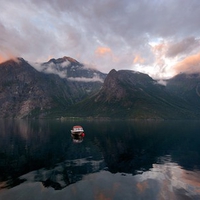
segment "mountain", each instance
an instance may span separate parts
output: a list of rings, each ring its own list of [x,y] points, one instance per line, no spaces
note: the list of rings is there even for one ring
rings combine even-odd
[[[31,64],[22,58],[18,58],[15,60],[10,60],[0,64],[0,118],[42,118],[49,117],[53,118],[62,117],[82,117],[101,118],[138,119],[200,119],[200,74],[180,74],[168,80],[166,86],[160,84],[149,76],[145,74],[129,70],[121,70],[117,71],[113,69],[107,75],[78,62],[77,60],[65,56],[64,58],[52,59],[47,62],[38,64]]]
[[[75,81],[90,82],[101,82],[103,83],[106,76],[106,74],[102,73],[99,71],[91,68],[91,67],[78,62],[78,61],[70,57],[65,56],[62,58],[54,59],[54,58],[49,60],[49,61],[44,63],[38,64],[35,65],[38,70],[45,73],[50,74],[57,74],[62,78],[66,78],[69,80]]]
[[[190,104],[194,106],[195,104],[195,109],[199,109],[200,107],[200,74],[196,73],[188,74],[181,73],[177,75],[169,80],[168,79],[168,84],[166,85],[166,89],[174,95],[181,97],[182,99],[186,101]]]
[[[47,73],[36,70],[33,66],[23,59],[18,57],[16,60],[10,60],[0,64],[0,118],[10,118],[37,117],[41,117],[46,115],[52,112],[63,110],[75,103],[78,102],[97,91],[102,86],[102,82],[97,80],[93,81],[87,80],[88,74],[91,74],[90,70],[85,69],[83,70],[87,75],[86,80],[71,80],[67,78],[62,78],[58,75],[53,73]],[[50,60],[49,63],[55,62],[57,67],[63,64],[62,59],[58,59],[56,60]],[[74,64],[74,60],[67,57],[70,67],[73,68]],[[77,70],[81,71],[80,68],[84,65],[78,64]],[[105,75],[99,72],[102,77],[102,79]],[[44,63],[43,65],[47,68],[47,63]],[[93,71],[93,73],[97,73],[97,71]],[[63,58],[64,61],[67,58]]]
[[[199,110],[190,103],[188,99],[183,99],[180,95],[175,93],[170,86],[173,82],[173,79],[168,82],[169,86],[167,87],[159,84],[149,76],[145,74],[132,71],[128,70],[112,70],[107,76],[103,85],[103,86],[99,92],[91,97],[88,98],[72,107],[68,112],[71,116],[79,114],[79,116],[104,117],[114,118],[155,119],[191,119],[200,117],[200,108]],[[191,91],[188,89],[187,93]]]

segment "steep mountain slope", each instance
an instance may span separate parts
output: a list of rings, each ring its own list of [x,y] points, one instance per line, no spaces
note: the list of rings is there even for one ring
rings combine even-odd
[[[154,80],[146,74],[138,73],[132,71],[124,70],[112,70],[108,75],[105,80],[104,84],[99,93],[79,103],[69,111],[70,115],[77,115],[77,113],[81,116],[104,117],[130,118],[141,119],[186,119],[199,117],[199,112],[195,111],[193,107],[185,100],[181,98],[177,95],[171,94],[164,86],[160,85]]]
[[[75,81],[69,80],[65,78],[61,78],[57,75],[53,74],[48,74],[42,73],[33,68],[28,62],[21,58],[16,59],[18,60],[10,60],[4,63],[0,64],[0,117],[15,117],[19,118],[26,117],[40,117],[45,115],[53,110],[63,110],[69,106],[83,99],[97,90],[101,87],[102,83],[98,81],[94,82],[80,81]]]
[[[166,87],[167,90],[174,95],[178,96],[189,103],[190,104],[196,107],[196,109],[199,109],[200,107],[200,74],[195,73],[191,74],[186,74],[182,73],[177,75],[168,81],[168,83]]]
[[[63,58],[53,59],[51,59],[47,62],[39,64],[36,64],[35,68],[42,72],[49,74],[57,74],[62,78],[66,78],[69,80],[75,81],[92,82],[104,82],[104,80],[106,76],[106,74],[102,73],[99,71],[89,67],[83,64],[72,58],[65,56]]]

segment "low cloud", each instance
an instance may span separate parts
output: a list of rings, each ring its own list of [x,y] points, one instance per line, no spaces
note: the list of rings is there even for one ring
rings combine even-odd
[[[167,85],[167,81],[165,80],[157,80],[157,82],[155,83],[166,86]]]
[[[55,74],[61,77],[61,78],[65,78],[72,81],[87,82],[104,82],[104,80],[99,77],[95,72],[94,75],[92,78],[80,77],[68,77],[67,72],[67,68],[70,63],[69,61],[66,61],[62,63],[57,65],[52,62],[47,64],[35,63],[30,63],[37,71],[42,72],[48,74]],[[92,66],[88,65],[84,65],[84,68],[88,69],[92,69]],[[72,68],[73,70],[73,67],[76,68],[76,66],[72,66]],[[61,70],[59,70],[59,68],[61,65]]]
[[[62,78],[67,78],[67,72],[65,71],[61,71],[57,70],[55,64],[53,63],[47,64],[49,65],[44,65],[40,63],[30,63],[37,71],[42,72],[48,74],[55,74],[61,77]]]
[[[64,68],[66,67],[71,63],[67,60],[60,64],[61,67]]]
[[[102,82],[102,83],[105,81],[98,76],[95,76],[91,78],[81,77],[69,77],[68,80],[82,82]]]

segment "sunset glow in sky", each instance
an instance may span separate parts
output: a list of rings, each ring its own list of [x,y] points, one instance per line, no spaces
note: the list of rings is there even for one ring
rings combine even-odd
[[[83,63],[96,67],[100,71],[108,73],[112,69],[128,69],[140,71],[148,74],[155,78],[163,78],[172,76],[180,72],[200,72],[200,0],[194,0],[106,0],[72,0],[10,0],[8,1],[0,0],[0,62],[17,56],[31,62],[45,62],[52,58],[59,58],[65,56],[69,56]]]

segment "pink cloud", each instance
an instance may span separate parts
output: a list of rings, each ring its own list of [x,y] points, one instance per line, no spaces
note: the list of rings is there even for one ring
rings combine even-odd
[[[200,73],[200,51],[199,53],[189,56],[184,59],[176,64],[173,68],[178,74],[178,72],[193,73]]]
[[[111,49],[107,47],[99,47],[95,50],[95,54],[100,56],[110,54],[112,53]]]

